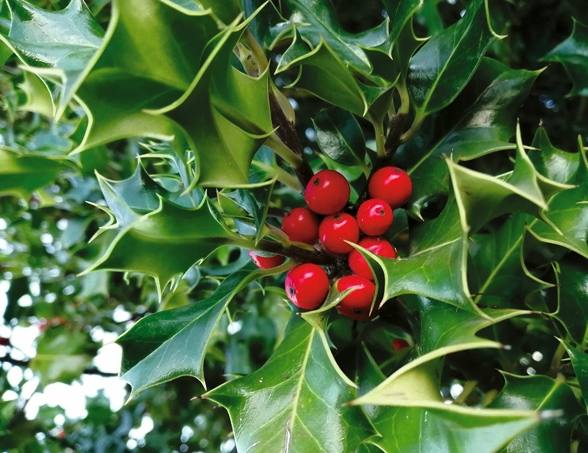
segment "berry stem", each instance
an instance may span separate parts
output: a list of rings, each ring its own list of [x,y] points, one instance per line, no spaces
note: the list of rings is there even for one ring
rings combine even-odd
[[[251,244],[249,247],[250,249],[283,255],[299,263],[313,263],[319,265],[334,265],[334,259],[328,254],[315,250],[311,250],[291,244],[288,248],[279,243],[266,240],[262,240],[256,245]]]

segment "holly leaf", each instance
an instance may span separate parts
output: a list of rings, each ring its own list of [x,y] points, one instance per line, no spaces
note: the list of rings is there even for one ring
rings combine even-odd
[[[73,167],[72,163],[66,159],[33,154],[21,154],[14,150],[4,147],[0,147],[0,195],[14,195],[26,200],[28,200],[33,192],[48,185],[54,181],[59,174]]]
[[[469,243],[468,284],[470,291],[475,295],[474,302],[479,305],[513,308],[512,303],[517,302],[524,303],[526,296],[533,291],[537,291],[549,285],[542,285],[534,279],[530,278],[524,265],[524,241],[526,228],[529,216],[519,214],[511,217],[507,220],[498,232],[479,234],[472,236]]]
[[[558,245],[573,251],[584,257],[588,258],[588,202],[588,161],[581,145],[578,155],[569,157],[567,153],[551,148],[544,158],[544,162],[554,162],[553,169],[549,172],[559,179],[565,178],[565,182],[574,186],[562,193],[555,195],[549,203],[549,208],[543,215],[545,223],[540,222],[534,223],[530,229],[531,233],[541,241]],[[564,166],[558,168],[557,162]]]
[[[362,442],[377,434],[366,415],[361,408],[343,405],[355,397],[355,392],[334,368],[334,362],[324,336],[309,324],[297,316],[292,316],[284,339],[264,366],[250,375],[234,379],[210,391],[202,396],[226,407],[230,414],[238,451],[244,451],[253,448],[263,451],[286,451],[340,453],[355,451]],[[329,429],[325,429],[324,420],[328,420]]]
[[[384,20],[379,26],[358,34],[346,33],[337,22],[335,18],[335,9],[331,1],[327,1],[318,3],[311,0],[287,0],[287,7],[283,6],[283,15],[288,17],[302,37],[313,49],[318,48],[321,42],[325,42],[343,62],[345,66],[350,66],[368,76],[372,70],[372,65],[363,48],[368,47],[376,47],[384,43],[387,38],[387,24]],[[289,14],[284,14],[287,8]]]
[[[83,275],[95,270],[110,270],[128,272],[139,272],[154,277],[160,297],[163,287],[174,278],[178,278],[196,263],[204,259],[220,246],[236,243],[238,240],[234,234],[218,221],[210,203],[206,199],[196,208],[184,208],[173,204],[160,197],[159,207],[150,213],[137,217],[130,208],[117,218],[117,224],[111,224],[102,230],[116,228],[116,235],[102,256],[80,275]],[[171,290],[176,286],[172,281]],[[124,202],[118,206],[125,206]],[[118,214],[116,207],[114,213]]]
[[[558,307],[554,316],[561,321],[563,325],[573,339],[573,340],[582,345],[588,332],[588,290],[588,264],[586,260],[576,256],[569,256],[557,262],[555,266],[556,271],[558,299]]]
[[[574,427],[574,419],[579,415],[585,412],[579,404],[570,386],[562,379],[555,379],[545,376],[518,376],[502,372],[506,382],[505,386],[496,398],[488,407],[500,409],[505,409],[543,411],[547,414],[551,414],[551,418],[545,421],[536,427],[522,434],[513,440],[505,450],[509,453],[513,453],[534,451],[548,453],[561,451],[562,445],[569,445]]]
[[[588,355],[570,344],[559,340],[564,346],[570,358],[572,366],[582,392],[583,399],[585,404],[588,404]]]
[[[541,60],[561,63],[570,77],[573,83],[573,87],[568,96],[588,96],[588,26],[579,22],[573,17],[574,24],[571,35],[557,46],[545,55]]]
[[[264,276],[283,271],[283,267],[264,271],[239,271],[225,278],[209,298],[177,308],[161,311],[143,318],[115,341],[123,348],[121,368],[122,378],[133,387],[129,400],[146,388],[183,376],[194,376],[206,387],[203,365],[209,342],[227,306],[236,294],[253,281]]]
[[[442,156],[451,156],[454,160],[469,161],[497,151],[514,148],[510,140],[515,130],[515,111],[526,97],[539,72],[511,70],[502,65],[487,59],[482,59],[479,69],[464,92],[447,111],[442,114],[443,118],[458,118],[458,121],[443,123],[438,127],[443,131],[435,135],[427,146],[422,145],[423,136],[410,141],[399,149],[394,158],[396,163],[407,170],[413,182],[413,192],[409,202],[410,210],[418,215],[425,203],[436,196],[445,195],[448,187],[449,177],[448,167],[443,163]],[[422,134],[428,134],[426,126]]]
[[[469,5],[463,17],[455,24],[436,34],[423,45],[412,58],[408,75],[408,89],[416,111],[415,123],[421,121],[424,117],[440,110],[452,102],[473,75],[482,57],[495,38],[495,34],[490,28],[483,0],[474,0]]]
[[[365,168],[365,139],[362,131],[355,117],[347,111],[335,107],[327,109],[322,109],[313,121],[316,136],[316,140],[322,152],[338,163],[349,166],[358,165]]]
[[[304,44],[297,43],[296,38],[289,53],[285,53],[280,65],[277,69],[278,73],[294,67],[300,66],[297,78],[290,86],[305,90],[330,103],[359,116],[365,116],[374,102],[391,88],[391,86],[368,86],[357,80],[341,59],[340,55],[330,48],[326,41],[321,40],[315,48],[308,53]]]
[[[476,333],[485,328],[516,316],[529,314],[532,312],[520,310],[485,309],[477,313],[458,309],[442,302],[419,296],[418,301],[422,326],[419,339],[416,343],[418,357],[399,369],[371,391],[355,400],[353,404],[440,408],[444,406],[440,396],[439,382],[435,376],[440,376],[441,360],[445,355],[460,351],[483,348],[500,348],[504,347],[501,343],[477,337]]]
[[[60,11],[52,12],[38,8],[26,2],[7,0],[12,17],[10,30],[7,36],[0,36],[10,47],[19,58],[26,65],[26,69],[43,78],[48,78],[62,87],[58,95],[54,97],[55,109],[52,113],[56,118],[60,118],[71,100],[87,66],[102,43],[103,30],[95,20],[84,2],[80,0],[72,0],[67,7]]]

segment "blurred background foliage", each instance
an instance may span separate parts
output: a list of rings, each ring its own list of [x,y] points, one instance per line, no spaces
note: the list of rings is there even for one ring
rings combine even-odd
[[[0,445],[4,451],[33,452],[88,451],[105,452],[234,452],[227,411],[206,400],[192,399],[205,391],[195,378],[185,377],[144,391],[123,407],[129,389],[116,378],[121,354],[111,342],[139,319],[160,309],[152,280],[131,275],[126,281],[121,274],[101,272],[78,276],[101,252],[107,242],[104,234],[88,245],[88,241],[109,218],[93,204],[105,204],[94,171],[116,181],[132,177],[141,148],[138,141],[126,140],[93,149],[78,156],[81,167],[47,169],[43,176],[31,173],[31,195],[7,194],[0,196],[0,356]],[[490,4],[494,30],[507,37],[496,42],[488,55],[512,68],[543,69],[518,115],[524,143],[531,143],[538,125],[543,124],[554,146],[575,152],[579,134],[588,143],[587,93],[573,96],[574,84],[562,63],[544,61],[544,56],[572,34],[574,18],[588,23],[582,1],[538,0],[491,0]],[[280,301],[280,282],[273,279],[264,293],[255,283],[239,295],[216,331],[204,366],[210,389],[225,381],[227,375],[248,374],[262,366],[279,342],[290,313]],[[6,58],[0,77],[0,146],[27,150],[58,157],[66,155],[73,147],[77,129],[84,120],[82,110],[68,109],[64,121],[53,122],[28,104],[27,92],[31,83],[13,58],[3,49]],[[210,295],[217,283],[208,278],[243,265],[248,261],[239,250],[220,249],[199,269],[185,275],[176,294],[164,296],[164,308],[179,306]],[[453,0],[430,0],[416,15],[416,35],[426,37],[457,21],[469,1]],[[343,0],[336,2],[338,18],[344,30],[356,33],[382,23],[383,7],[379,0]],[[296,108],[298,134],[304,146],[316,151],[312,120],[325,104],[313,97],[286,90]],[[554,344],[539,324],[523,326],[536,344],[518,349],[512,354],[528,349],[528,364],[541,341],[552,348]],[[110,18],[110,0],[86,2],[104,30]],[[34,5],[56,11],[68,6],[68,0],[33,0]],[[452,357],[452,366],[467,376],[468,352]],[[5,33],[11,21],[5,2],[0,0],[0,28]],[[390,325],[385,342],[403,336],[403,326]],[[507,152],[482,160],[486,166],[499,166]],[[142,160],[152,174],[165,173],[166,167]],[[287,73],[276,80],[279,87],[288,84]],[[333,339],[350,328],[333,329]],[[517,357],[511,361],[524,369],[527,365]],[[72,408],[69,399],[86,399]],[[369,141],[373,133],[368,126],[363,133]],[[447,376],[447,394],[451,391],[452,376]],[[390,358],[390,364],[401,360],[401,353]],[[374,351],[383,339],[373,337]],[[381,318],[393,318],[395,314],[383,312]]]

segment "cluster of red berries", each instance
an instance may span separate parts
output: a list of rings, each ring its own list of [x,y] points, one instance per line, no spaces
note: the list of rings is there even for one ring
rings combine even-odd
[[[356,244],[381,257],[393,258],[397,256],[395,249],[387,240],[381,237],[388,231],[394,220],[393,210],[403,205],[411,197],[412,185],[409,175],[398,167],[389,166],[380,169],[373,174],[368,183],[369,198],[360,204],[354,216],[345,211],[348,206],[350,193],[349,183],[341,173],[333,170],[323,170],[314,175],[305,188],[304,197],[308,208],[294,208],[283,218],[282,229],[291,241],[304,243],[318,247],[338,256],[346,255],[350,274],[336,280],[337,291],[342,292],[354,288],[337,306],[339,312],[351,318],[364,321],[373,318],[377,313],[377,306],[371,309],[375,292],[374,277],[369,266],[361,254],[350,243]],[[329,291],[330,283],[327,273],[321,266],[311,263],[302,263],[292,268],[286,276],[285,287],[288,299],[297,307],[307,310],[314,310],[322,305]],[[250,256],[257,266],[267,269],[282,264],[286,258],[280,255],[266,257],[250,252]]]

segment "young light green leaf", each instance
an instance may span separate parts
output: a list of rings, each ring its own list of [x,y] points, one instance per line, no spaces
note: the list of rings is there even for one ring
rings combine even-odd
[[[538,451],[548,453],[556,453],[561,451],[562,445],[569,444],[574,426],[574,419],[586,411],[580,405],[571,387],[561,378],[555,379],[545,376],[518,376],[502,372],[506,381],[505,386],[497,397],[488,407],[500,409],[531,410],[546,414],[553,413],[552,417],[545,420],[539,425],[514,439],[507,449],[507,453],[520,453],[532,451]]]
[[[398,452],[409,453],[434,452],[441,453],[493,453],[501,451],[514,437],[540,422],[540,417],[532,411],[495,410],[471,408],[449,405],[445,405],[433,408],[407,407],[389,408],[373,421],[377,429],[387,434],[374,442],[386,453],[394,453]]]
[[[494,32],[490,29],[484,0],[475,0],[470,3],[464,16],[457,23],[437,34],[427,41],[412,58],[408,78],[408,88],[416,110],[417,122],[430,114],[438,111],[452,102],[469,80],[474,73],[482,57],[495,38]]]
[[[54,101],[56,108],[54,112],[56,118],[60,118],[73,95],[87,66],[102,43],[103,30],[95,20],[84,2],[80,0],[72,0],[66,8],[60,11],[52,12],[38,8],[28,3],[15,0],[6,0],[12,15],[10,31],[8,36],[1,37],[27,66],[27,69],[41,77],[45,77],[61,85],[61,91]]]
[[[205,398],[210,399],[226,407],[230,414],[238,451],[247,451],[254,448],[260,451],[275,451],[341,453],[355,451],[362,442],[377,434],[362,408],[343,405],[354,397],[354,391],[332,367],[328,349],[323,337],[308,323],[294,315],[291,320],[283,341],[269,360],[262,368],[247,376],[234,379],[205,394]],[[324,427],[325,419],[329,424],[329,430]]]
[[[544,61],[552,61],[562,63],[574,85],[568,96],[588,96],[588,25],[583,24],[574,19],[574,25],[573,30],[570,36],[549,52],[541,59]]]

